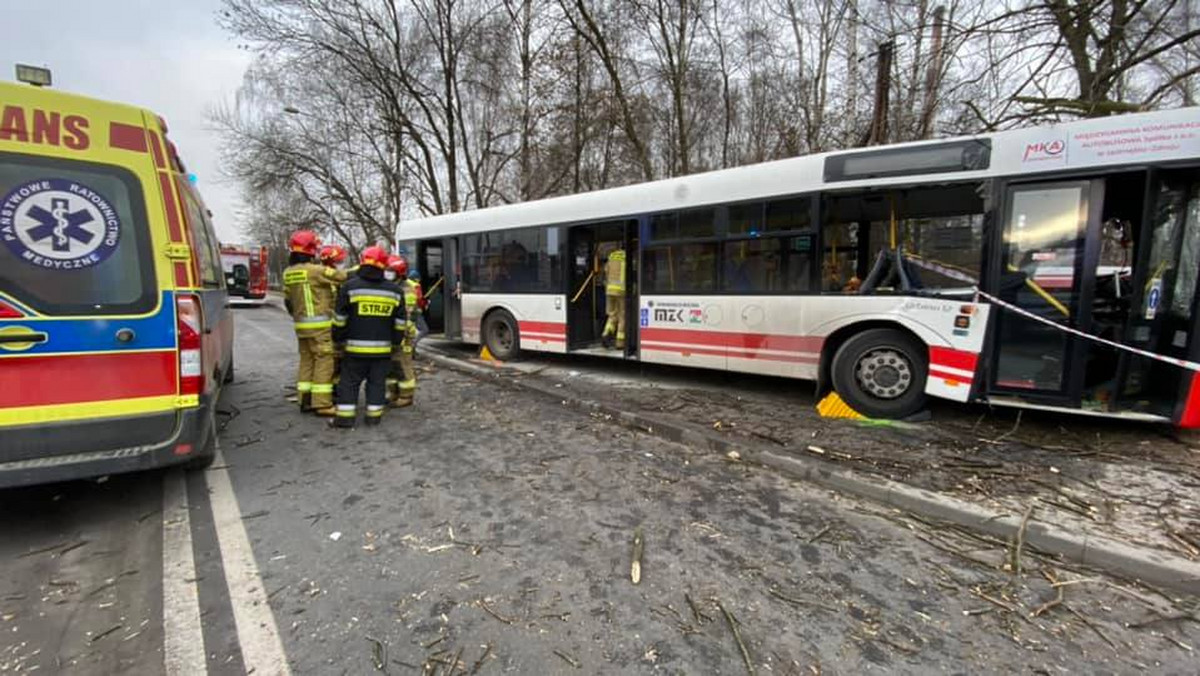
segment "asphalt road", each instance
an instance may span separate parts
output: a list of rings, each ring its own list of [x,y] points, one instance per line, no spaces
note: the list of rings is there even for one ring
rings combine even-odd
[[[556,400],[425,364],[415,408],[389,412],[382,427],[334,431],[284,401],[294,359],[289,323],[277,309],[238,310],[237,380],[222,402],[222,460],[208,473],[161,472],[0,492],[0,673],[422,673],[866,673],[1195,673],[1200,624],[1178,617],[1179,600],[1025,553],[1019,575],[1001,569],[1008,547],[952,534],[859,501],[780,478],[769,471],[634,432],[563,406]],[[641,583],[630,582],[631,541],[640,529],[644,542]]]

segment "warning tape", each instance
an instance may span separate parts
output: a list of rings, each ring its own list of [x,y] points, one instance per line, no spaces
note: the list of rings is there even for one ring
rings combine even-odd
[[[904,254],[905,259],[918,267],[935,272],[951,279],[964,282],[973,285],[978,284],[979,280],[974,277],[959,270],[929,261],[912,254]]]
[[[1025,317],[1072,335],[1154,360],[1163,362],[1196,372],[1200,372],[1200,363],[1171,357],[1129,346],[1109,340],[1066,326],[1057,323],[1002,300],[975,287],[974,291],[977,297],[981,297],[1003,308]]]

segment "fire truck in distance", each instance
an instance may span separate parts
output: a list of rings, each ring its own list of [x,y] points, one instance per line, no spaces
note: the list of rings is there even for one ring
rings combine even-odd
[[[239,299],[258,302],[265,300],[268,287],[268,255],[266,247],[245,247],[234,245],[222,245],[220,250],[223,270],[230,299]]]

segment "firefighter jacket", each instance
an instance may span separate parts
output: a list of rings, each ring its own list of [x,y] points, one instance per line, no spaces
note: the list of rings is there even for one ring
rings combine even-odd
[[[407,320],[402,291],[398,285],[384,279],[382,270],[364,265],[341,286],[338,293],[333,321],[334,339],[345,344],[345,355],[357,357],[390,358],[394,345],[400,345],[407,330]]]
[[[307,337],[331,329],[333,308],[337,282],[326,267],[316,262],[304,262],[289,266],[284,272],[285,304],[292,317],[297,335]]]
[[[349,276],[348,271],[331,266],[327,266],[326,265],[324,275],[334,283],[335,289],[347,280]]]
[[[606,279],[606,295],[624,295],[625,289],[625,263],[626,257],[625,252],[621,249],[616,249],[610,253],[607,261],[605,273]]]
[[[404,295],[404,300],[407,318],[411,322],[415,322],[418,316],[421,312],[420,302],[422,297],[422,293],[420,283],[414,280],[404,280],[401,285]]]

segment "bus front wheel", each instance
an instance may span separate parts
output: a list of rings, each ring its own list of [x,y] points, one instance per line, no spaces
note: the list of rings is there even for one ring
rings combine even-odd
[[[489,313],[483,326],[483,336],[486,347],[497,360],[506,361],[516,358],[519,352],[519,335],[517,321],[508,311],[501,309]]]
[[[851,337],[837,350],[832,363],[832,379],[834,388],[846,403],[863,415],[874,418],[897,419],[907,417],[921,410],[925,403],[925,386],[928,370],[927,351],[921,343],[907,333],[893,329],[881,328],[867,330]]]

